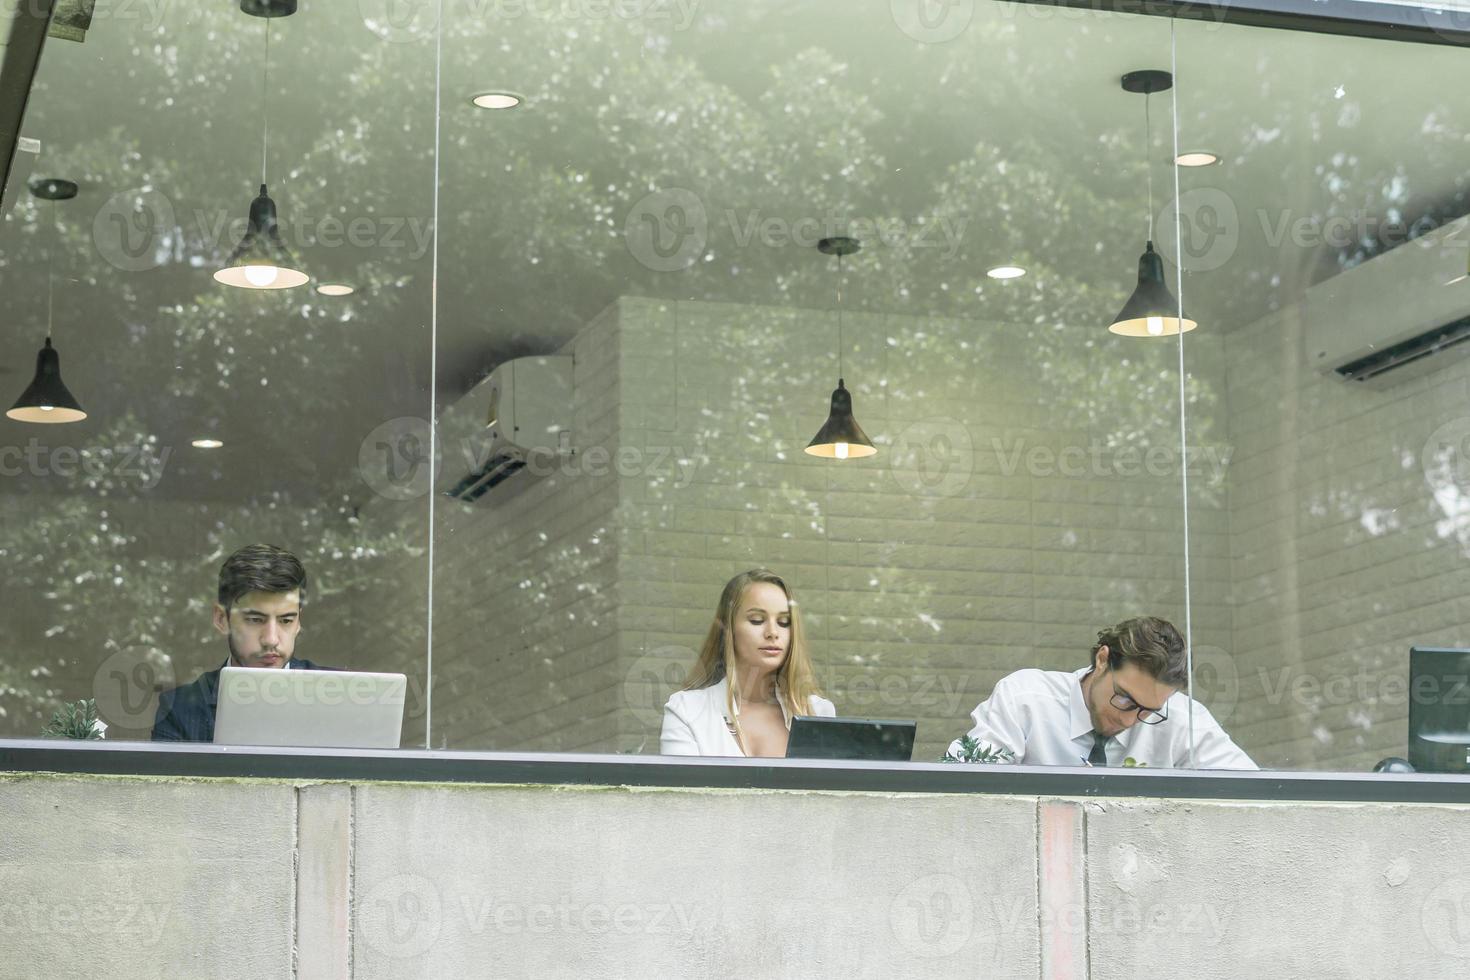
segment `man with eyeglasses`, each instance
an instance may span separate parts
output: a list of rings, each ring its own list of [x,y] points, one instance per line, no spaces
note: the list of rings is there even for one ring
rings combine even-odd
[[[1258,769],[1252,760],[1236,745],[1201,703],[1180,692],[1188,684],[1184,642],[1174,625],[1157,617],[1138,617],[1099,632],[1089,666],[1073,672],[1024,669],[1000,679],[990,696],[972,712],[971,752],[1001,750],[1014,762],[1036,765],[1105,766],[1138,765],[1159,768],[1190,767],[1190,725],[1192,713],[1194,767],[1206,769]],[[952,760],[966,760],[966,747],[957,739],[946,754]]]

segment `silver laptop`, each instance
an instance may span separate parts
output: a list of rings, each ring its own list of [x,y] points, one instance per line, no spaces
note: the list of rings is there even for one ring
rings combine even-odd
[[[271,746],[368,748],[399,748],[407,682],[404,674],[235,667],[226,666],[221,670],[214,738],[216,744]]]

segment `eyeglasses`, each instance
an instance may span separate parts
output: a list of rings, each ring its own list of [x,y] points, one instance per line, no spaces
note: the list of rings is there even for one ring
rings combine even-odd
[[[1121,712],[1136,711],[1139,721],[1148,725],[1157,725],[1168,719],[1167,711],[1163,709],[1154,709],[1141,706],[1129,696],[1118,689],[1115,681],[1110,678],[1115,693],[1110,697],[1110,703]]]

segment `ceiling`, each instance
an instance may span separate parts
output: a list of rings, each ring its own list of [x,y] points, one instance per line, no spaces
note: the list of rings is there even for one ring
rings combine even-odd
[[[446,0],[440,57],[430,2],[302,0],[298,14],[271,24],[266,174],[288,239],[314,277],[358,286],[352,297],[226,289],[212,281],[261,178],[264,23],[227,4],[100,4],[85,42],[47,44],[23,132],[43,143],[36,173],[77,179],[79,198],[41,211],[24,194],[0,228],[0,386],[23,388],[45,329],[47,254],[54,251],[54,328],[68,383],[93,415],[61,436],[0,418],[0,444],[23,446],[30,438],[106,447],[152,438],[175,453],[155,493],[198,500],[350,492],[361,439],[382,420],[429,413],[431,387],[441,407],[508,356],[556,349],[619,294],[830,308],[834,301],[829,261],[780,233],[835,234],[858,228],[868,245],[852,262],[845,307],[1062,327],[1081,347],[1126,299],[1147,225],[1143,100],[1118,88],[1125,70],[1178,66],[1175,90],[1152,98],[1152,168],[1160,250],[1174,254],[1172,141],[1220,153],[1221,165],[1176,172],[1190,229],[1183,302],[1205,331],[1229,331],[1297,298],[1306,286],[1383,247],[1382,222],[1465,214],[1470,60],[1456,49],[996,2],[948,5],[939,21],[917,20],[903,0],[863,5],[783,0]],[[524,106],[499,113],[473,108],[468,97],[490,88],[522,93]],[[996,284],[984,270],[1011,261],[1027,267],[1025,279]],[[681,238],[648,238],[657,219],[685,221]],[[1336,216],[1353,240],[1323,241],[1320,222]],[[227,446],[209,453],[188,447],[197,436],[217,435]],[[5,490],[52,489],[28,477],[5,478]]]

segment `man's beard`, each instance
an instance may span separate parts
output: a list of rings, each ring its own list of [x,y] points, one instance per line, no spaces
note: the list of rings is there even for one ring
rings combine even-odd
[[[239,654],[234,641],[232,633],[227,633],[227,644],[230,656],[230,665],[238,667],[243,667],[247,666]],[[282,657],[283,665],[288,662],[290,658],[286,657],[277,650],[273,651],[274,655]],[[263,650],[259,656],[269,655]]]

